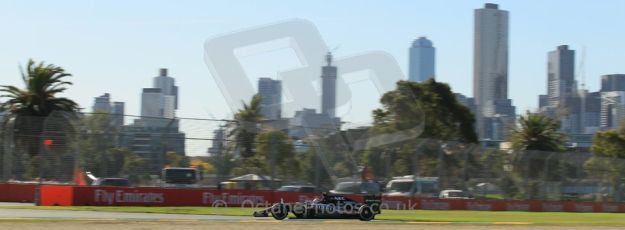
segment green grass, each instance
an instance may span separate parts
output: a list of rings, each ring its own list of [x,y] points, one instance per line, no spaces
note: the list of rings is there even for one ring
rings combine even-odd
[[[602,226],[625,226],[625,214],[611,213],[577,213],[555,212],[519,212],[503,211],[499,212],[479,211],[446,211],[414,210],[410,211],[402,210],[383,210],[382,214],[375,219],[384,220],[409,221],[424,222],[443,222],[477,224],[488,224],[496,222],[503,223],[524,223],[538,225],[569,225]],[[251,216],[252,212],[260,209],[248,208],[224,208],[202,207],[145,207],[75,206],[71,207],[61,206],[13,206],[0,208],[25,209],[55,210],[98,211],[149,213],[185,214],[214,215]]]

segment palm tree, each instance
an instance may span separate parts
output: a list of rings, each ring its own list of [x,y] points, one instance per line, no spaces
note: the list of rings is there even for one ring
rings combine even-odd
[[[30,157],[36,156],[39,151],[40,141],[40,137],[43,131],[43,127],[45,118],[55,111],[74,112],[78,110],[78,104],[69,99],[61,97],[56,97],[56,95],[65,91],[68,85],[73,83],[63,80],[71,75],[62,68],[51,64],[46,65],[42,62],[36,63],[31,59],[25,69],[21,71],[22,79],[26,87],[22,89],[15,86],[6,85],[0,86],[1,97],[9,98],[8,100],[0,104],[0,112],[7,112],[13,119],[6,119],[7,122],[11,122],[15,130],[14,137],[16,148],[26,150]]]
[[[547,190],[541,191],[540,186],[544,187],[544,183],[551,180],[563,180],[566,176],[562,170],[567,164],[556,159],[551,159],[553,152],[560,152],[565,151],[566,135],[559,131],[560,125],[558,121],[545,115],[537,113],[531,113],[527,110],[526,114],[519,117],[518,125],[511,133],[510,139],[513,149],[523,151],[515,156],[514,165],[515,170],[520,176],[525,178],[525,194],[526,198],[533,199],[538,197],[545,198],[547,195]]]
[[[530,113],[528,110],[525,115],[520,116],[518,126],[512,130],[510,140],[512,143],[512,147],[517,150],[528,150],[551,151],[559,152],[565,150],[566,136],[565,134],[559,131],[560,125],[558,121],[545,115],[537,113]]]
[[[60,97],[55,97],[56,93],[61,93],[66,90],[67,85],[73,84],[63,79],[72,75],[64,71],[64,69],[50,64],[46,65],[42,62],[37,64],[31,59],[28,63],[27,68],[22,73],[22,79],[25,85],[25,89],[19,89],[18,87],[5,85],[0,86],[0,92],[6,93],[0,97],[8,97],[8,100],[0,105],[0,110],[9,112],[14,115],[39,116],[47,116],[54,111],[65,111],[72,112],[78,109],[78,104],[69,99]]]
[[[229,136],[234,136],[236,141],[234,143],[236,148],[241,150],[241,156],[246,157],[252,157],[254,154],[254,144],[255,138],[260,128],[258,127],[263,117],[260,112],[261,96],[255,95],[250,100],[249,105],[242,101],[243,108],[239,110],[235,116],[235,121],[234,126],[232,130],[229,134]]]

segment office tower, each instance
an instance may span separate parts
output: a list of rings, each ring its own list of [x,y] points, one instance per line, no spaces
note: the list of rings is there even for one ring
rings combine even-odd
[[[264,118],[270,120],[279,120],[281,117],[281,107],[282,105],[281,100],[282,96],[281,89],[281,81],[268,78],[260,78],[258,81],[258,95],[262,97],[260,111]]]
[[[164,96],[162,93],[160,88],[143,88],[141,99],[141,116],[146,117],[163,117],[164,113]]]
[[[95,97],[94,102],[92,109],[93,112],[97,112],[110,113],[111,111],[110,93],[106,93],[101,96]]]
[[[508,97],[508,12],[503,10],[499,10],[497,4],[487,3],[483,9],[476,9],[474,13],[474,81],[473,90],[476,107],[476,115],[478,134],[481,139],[492,139],[502,133],[508,133],[504,131],[514,125],[515,109]]]
[[[208,151],[208,155],[211,156],[222,156],[226,146],[226,130],[222,127],[219,128],[213,131],[213,139],[211,142],[211,147],[209,147]]]
[[[112,116],[113,124],[117,127],[124,125],[125,105],[125,103],[123,102],[113,102],[113,104],[111,112]]]
[[[582,105],[583,105],[582,118],[582,133],[587,134],[593,134],[599,130],[600,124],[601,100],[601,92],[593,92],[589,93],[586,89],[581,94],[583,102]]]
[[[171,77],[167,76],[167,69],[160,69],[160,73],[159,76],[155,77],[153,81],[153,88],[144,88],[142,93],[141,116],[169,118],[175,118],[175,112],[178,107],[178,88],[175,84],[175,80]]]
[[[302,108],[304,109],[296,111],[295,112],[294,116],[288,120],[289,131],[289,136],[298,139],[302,139],[309,135],[323,136],[336,131],[340,130],[340,118],[336,117],[331,117],[326,114],[322,113],[317,113],[315,109]]]
[[[424,81],[431,78],[435,78],[435,49],[432,44],[432,42],[425,37],[420,37],[413,42],[409,50],[409,80],[413,81],[418,82]]]
[[[625,74],[611,74],[609,75],[605,75],[601,76],[601,92],[620,91],[625,91]]]
[[[101,96],[94,98],[94,104],[92,110],[95,114],[96,112],[103,113],[109,113],[111,117],[111,123],[114,127],[118,127],[124,125],[124,102],[111,102],[111,95],[108,93],[106,93]]]
[[[132,124],[122,126],[120,142],[121,146],[125,147],[134,153],[145,159],[148,173],[156,175],[166,166],[167,162],[165,158],[165,153],[172,151],[182,156],[186,155],[185,150],[185,134],[179,131],[180,125],[180,121],[175,118],[175,112],[178,107],[178,95],[179,91],[174,79],[168,75],[167,69],[160,69],[158,76],[153,79],[153,88],[143,88],[141,98],[141,118],[134,120]]]
[[[600,128],[603,130],[617,128],[625,118],[625,91],[611,91],[609,92],[601,92],[601,101],[600,124]]]
[[[161,68],[159,71],[159,76],[155,77],[153,80],[153,87],[156,88],[160,88],[162,93],[167,96],[172,96],[172,97],[174,101],[173,107],[174,105],[173,110],[178,109],[178,88],[175,84],[175,79],[171,77],[168,76],[168,70],[165,68]]]
[[[565,106],[567,99],[577,94],[577,88],[575,80],[575,72],[574,68],[575,62],[575,51],[569,49],[567,45],[562,45],[557,47],[557,49],[548,53],[548,64],[547,68],[548,72],[547,83],[548,88],[547,89],[548,105],[556,107],[561,106]]]
[[[322,76],[321,74],[322,82],[322,98],[321,113],[333,118],[335,117],[336,103],[336,89],[337,71],[337,67],[332,66],[332,55],[329,51],[326,58],[327,65],[322,67]]]

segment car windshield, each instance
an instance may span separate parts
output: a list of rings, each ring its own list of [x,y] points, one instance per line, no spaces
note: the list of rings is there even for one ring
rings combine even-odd
[[[413,183],[412,181],[392,181],[387,188],[388,192],[410,192],[412,187]]]
[[[294,192],[298,190],[297,187],[293,186],[283,186],[276,190],[276,191],[289,192]]]
[[[188,169],[166,169],[164,174],[166,183],[177,184],[192,184],[196,183],[196,170]]]
[[[433,182],[422,182],[420,183],[421,189],[421,193],[437,193],[439,192],[437,184]]]
[[[375,183],[365,182],[367,183],[353,182],[345,182],[337,184],[335,190],[339,192],[354,193],[371,193],[369,194],[379,193],[380,191],[379,185]]]
[[[458,191],[452,191],[448,192],[448,197],[467,197],[466,193]]]
[[[344,182],[337,184],[337,185],[335,189],[336,191],[343,192],[358,193],[360,188],[359,183],[353,182]]]

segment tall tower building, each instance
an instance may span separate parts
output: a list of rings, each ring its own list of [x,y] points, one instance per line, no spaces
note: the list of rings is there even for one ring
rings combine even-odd
[[[141,116],[146,117],[164,117],[164,108],[165,100],[160,88],[143,88],[141,98]]]
[[[124,125],[125,103],[123,102],[113,102],[112,107],[111,113],[112,115],[113,124],[118,127]]]
[[[506,131],[510,126],[514,124],[515,108],[508,96],[508,21],[509,15],[508,11],[500,10],[497,4],[486,3],[484,8],[474,10],[474,79],[473,90],[476,107],[476,115],[478,135],[483,139],[503,138],[502,133],[507,133]]]
[[[175,79],[171,77],[168,76],[168,70],[165,68],[161,68],[159,71],[159,76],[155,77],[153,80],[153,87],[156,88],[160,88],[162,93],[167,96],[173,96],[174,104],[174,108],[172,109],[178,109],[178,88],[175,84]]]
[[[175,117],[175,112],[178,107],[178,88],[175,84],[174,78],[167,76],[167,69],[160,69],[159,75],[153,79],[153,88],[144,88],[142,94],[142,104],[141,115],[144,116],[154,117],[173,118]]]
[[[435,78],[435,49],[432,44],[432,42],[425,37],[420,37],[413,42],[409,50],[409,80],[417,82],[424,81],[431,78]]]
[[[260,111],[263,116],[267,119],[272,120],[279,120],[281,117],[281,107],[282,105],[281,100],[282,96],[281,89],[281,81],[268,78],[260,78],[258,81],[258,94],[262,97]]]
[[[337,71],[337,67],[332,65],[332,55],[329,51],[326,58],[327,65],[322,67],[322,76],[321,74],[322,82],[322,99],[321,112],[331,118],[335,118],[336,102],[336,89]]]
[[[508,99],[507,91],[508,71],[508,12],[503,10],[499,10],[497,4],[487,3],[483,9],[476,9],[474,17],[475,20],[474,31],[474,95],[479,115],[490,116],[494,115],[494,110],[493,106],[496,99]]]
[[[575,79],[575,51],[569,49],[567,45],[562,45],[557,47],[557,49],[548,53],[548,67],[547,65],[548,72],[547,81],[548,90],[547,88],[548,105],[556,107],[561,106],[566,106],[565,104],[568,98],[575,96],[577,93],[577,89]]]

